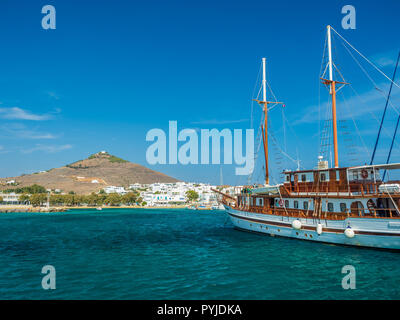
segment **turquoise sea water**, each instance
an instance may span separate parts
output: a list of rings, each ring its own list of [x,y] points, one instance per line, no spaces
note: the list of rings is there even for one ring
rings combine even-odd
[[[22,213],[0,214],[0,299],[396,299],[400,298],[400,253],[328,245],[248,233],[233,229],[222,211],[203,211],[154,209],[108,209],[100,212],[95,210],[82,210],[63,213]],[[41,286],[42,277],[41,270],[44,265],[53,265],[56,269],[56,290],[43,290]],[[340,271],[344,265],[353,265],[356,269],[356,290],[343,290],[341,284],[343,275]]]

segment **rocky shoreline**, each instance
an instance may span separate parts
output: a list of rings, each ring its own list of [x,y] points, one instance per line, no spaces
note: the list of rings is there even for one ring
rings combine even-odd
[[[43,207],[38,207],[18,205],[11,206],[7,205],[0,205],[0,213],[24,213],[31,212],[35,213],[58,212],[65,212],[70,210],[87,209],[95,209],[99,207],[85,206],[59,207],[49,207],[51,208]],[[106,206],[100,207],[103,209],[132,209],[136,208],[145,209],[184,209],[188,206],[170,205],[172,206],[149,207],[135,206]]]
[[[64,212],[68,210],[66,208],[56,207],[46,208],[48,207],[42,207],[22,206],[16,206],[12,207],[8,206],[0,206],[0,213],[18,213],[35,212],[39,213],[52,212]]]

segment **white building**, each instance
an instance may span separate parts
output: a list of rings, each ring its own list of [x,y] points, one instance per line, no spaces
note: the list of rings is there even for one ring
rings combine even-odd
[[[122,195],[127,193],[127,191],[123,188],[125,187],[110,186],[108,186],[103,189],[107,194],[114,193],[122,194]]]
[[[147,185],[136,183],[135,184],[131,184],[129,187],[129,189],[135,190],[140,189],[146,188]]]
[[[14,193],[0,193],[0,197],[4,198],[3,199],[3,203],[6,204],[20,204],[19,197],[21,195]]]
[[[145,202],[146,201],[148,206],[156,206],[172,204],[185,204],[187,201],[186,192],[190,190],[196,191],[199,195],[198,203],[205,205],[217,205],[217,199],[215,194],[211,189],[216,187],[207,184],[195,183],[178,182],[176,183],[156,183],[148,185],[148,190],[144,192],[141,192],[141,196]]]

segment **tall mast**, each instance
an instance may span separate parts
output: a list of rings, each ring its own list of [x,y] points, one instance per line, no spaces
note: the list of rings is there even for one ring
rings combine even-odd
[[[329,75],[330,93],[332,97],[332,111],[333,133],[334,155],[334,164],[335,168],[339,168],[338,153],[337,129],[336,106],[336,81],[333,80],[333,70],[332,66],[333,64],[332,60],[331,39],[331,27],[332,26],[328,25],[327,30],[328,43],[329,69]]]
[[[266,97],[266,58],[262,58],[263,70],[263,78],[262,82],[263,90],[263,101],[264,103],[267,102]]]
[[[329,68],[329,80],[332,81],[333,81],[333,77],[332,60],[331,42],[331,26],[328,26],[327,28],[328,36],[327,34],[328,40],[328,46]]]
[[[264,130],[263,140],[264,144],[265,162],[265,175],[266,173],[265,179],[266,185],[269,185],[269,180],[268,159],[268,109],[268,105],[266,97],[266,58],[262,58],[263,70],[263,78],[262,82],[263,90],[263,95],[264,115],[265,115],[264,120]]]
[[[266,185],[269,185],[269,181],[268,158],[268,105],[271,104],[282,104],[282,102],[271,101],[267,101],[266,90],[266,83],[267,85],[266,76],[266,58],[262,58],[263,72],[262,86],[263,92],[263,100],[256,100],[259,104],[263,106],[264,116],[264,124],[265,125],[261,126],[263,142],[264,147],[265,163],[265,181]]]

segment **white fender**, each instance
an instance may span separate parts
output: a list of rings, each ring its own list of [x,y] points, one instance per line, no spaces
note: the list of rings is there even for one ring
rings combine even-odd
[[[353,238],[355,235],[354,230],[349,227],[347,228],[346,228],[344,232],[345,236],[349,238]]]
[[[302,225],[300,221],[298,220],[294,220],[292,223],[292,227],[297,230],[300,230]]]
[[[323,225],[321,224],[317,224],[316,231],[318,235],[321,235],[323,231]]]

